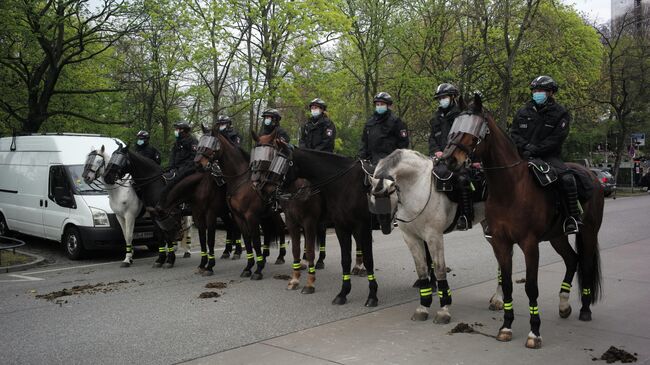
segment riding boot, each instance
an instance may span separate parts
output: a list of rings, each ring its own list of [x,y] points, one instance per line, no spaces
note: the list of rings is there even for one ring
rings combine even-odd
[[[459,177],[460,197],[460,201],[459,203],[461,211],[461,214],[458,220],[456,228],[458,230],[467,230],[472,228],[473,213],[473,209],[471,191],[467,177]]]
[[[566,211],[565,213],[566,217],[564,221],[563,228],[565,235],[575,234],[579,232],[579,225],[582,224],[577,192],[577,188],[574,176],[570,174],[566,174],[562,176],[562,186],[565,197]]]

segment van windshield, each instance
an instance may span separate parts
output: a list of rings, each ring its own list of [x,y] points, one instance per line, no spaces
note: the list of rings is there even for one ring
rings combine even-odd
[[[70,180],[72,188],[75,194],[82,195],[106,195],[107,193],[103,188],[102,184],[97,184],[93,183],[92,187],[86,184],[82,176],[84,165],[67,165],[65,167],[68,173]]]

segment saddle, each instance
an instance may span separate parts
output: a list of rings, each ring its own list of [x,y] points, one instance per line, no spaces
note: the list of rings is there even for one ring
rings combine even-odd
[[[535,177],[538,184],[543,188],[550,185],[558,179],[558,175],[556,170],[551,165],[544,161],[540,159],[535,159],[528,161],[529,169]]]
[[[432,173],[437,191],[445,193],[450,200],[455,203],[460,203],[460,188],[457,174],[449,170],[445,164],[439,161],[433,168]],[[487,200],[487,184],[485,176],[481,169],[471,168],[468,171],[468,175],[471,185],[473,202],[481,202]]]
[[[533,159],[528,162],[528,166],[536,181],[543,189],[554,185],[553,183],[557,181],[559,174],[556,168],[541,159]],[[593,178],[585,170],[568,167],[566,171],[574,176],[576,183],[578,195],[578,200],[583,203],[590,199],[593,194],[594,187]]]

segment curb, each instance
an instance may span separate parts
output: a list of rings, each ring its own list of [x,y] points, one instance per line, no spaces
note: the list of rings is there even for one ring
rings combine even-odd
[[[15,251],[19,253],[34,258],[34,261],[28,263],[16,265],[8,266],[0,266],[0,272],[7,273],[11,272],[18,271],[26,270],[41,264],[45,261],[44,257],[31,253],[19,250]]]

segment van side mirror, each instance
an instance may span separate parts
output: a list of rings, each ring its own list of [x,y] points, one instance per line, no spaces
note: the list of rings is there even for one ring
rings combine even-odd
[[[62,187],[58,186],[54,188],[54,199],[56,203],[62,206],[67,207],[71,207],[74,205],[74,201],[72,197],[66,194],[64,187]]]

